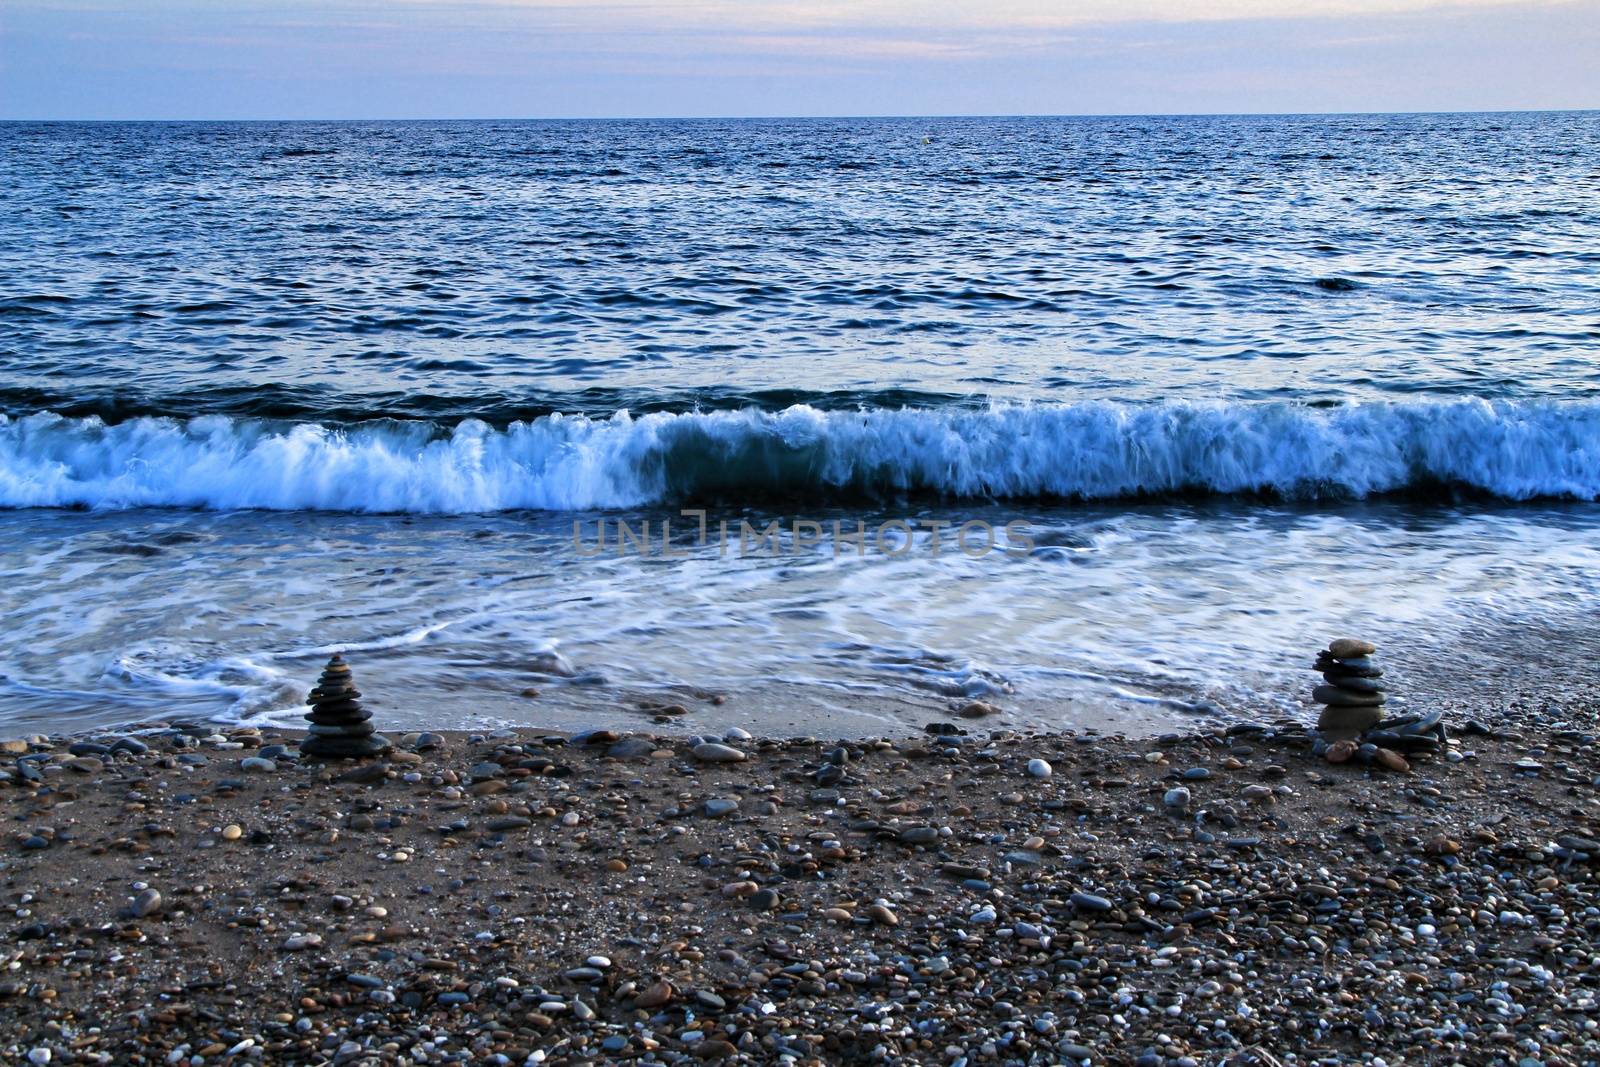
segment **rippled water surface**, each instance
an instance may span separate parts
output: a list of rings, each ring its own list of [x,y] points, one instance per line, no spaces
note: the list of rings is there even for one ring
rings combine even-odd
[[[687,726],[860,733],[913,728],[974,696],[1001,704],[1009,722],[1161,729],[1190,717],[1306,711],[1304,657],[1338,631],[1376,636],[1412,699],[1491,694],[1485,678],[1534,661],[1587,679],[1600,557],[1600,113],[1406,116],[457,123],[0,124],[0,720],[51,730],[171,715],[289,718],[327,651],[346,648],[385,720],[412,725],[645,723],[662,703],[683,704]],[[753,559],[689,544],[683,558],[577,552],[571,524],[660,522],[693,505],[736,519],[1031,523],[1032,549],[977,558],[929,550],[927,525],[904,555],[835,553],[832,539]]]
[[[1279,118],[0,125],[0,383],[18,409],[352,417],[375,413],[508,419],[536,413],[819,398],[852,405],[863,398],[1151,399],[1177,396],[1316,401],[1431,395],[1594,396],[1600,385],[1600,114],[1283,117]]]

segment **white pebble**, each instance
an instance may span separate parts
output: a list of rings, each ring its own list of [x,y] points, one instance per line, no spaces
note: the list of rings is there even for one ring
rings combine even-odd
[[[1050,763],[1040,758],[1029,759],[1027,766],[1027,772],[1029,776],[1041,779],[1048,778],[1053,774],[1053,769]]]

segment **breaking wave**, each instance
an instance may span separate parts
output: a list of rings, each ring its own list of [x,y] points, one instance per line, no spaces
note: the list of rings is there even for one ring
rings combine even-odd
[[[114,424],[42,413],[0,420],[0,507],[158,507],[437,513],[625,508],[719,496],[784,497],[819,501],[850,495],[932,494],[955,498],[1047,498],[1101,500],[1171,495],[1256,495],[1290,500],[1353,499],[1451,488],[1515,501],[1539,498],[1600,499],[1600,404],[1456,400],[1315,408],[1292,404],[1192,403],[997,406],[982,410],[923,408],[822,411],[807,406],[599,418],[557,414],[498,428],[473,419],[455,425],[381,420],[340,427],[211,416],[190,419],[140,418]]]

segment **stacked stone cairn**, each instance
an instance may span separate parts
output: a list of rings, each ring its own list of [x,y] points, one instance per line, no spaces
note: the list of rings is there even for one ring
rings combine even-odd
[[[1440,711],[1385,719],[1386,688],[1381,680],[1385,672],[1371,659],[1377,648],[1369,641],[1345,638],[1336,640],[1318,654],[1314,669],[1322,673],[1323,683],[1314,688],[1312,698],[1323,707],[1316,727],[1319,735],[1316,750],[1332,764],[1353,760],[1366,764],[1376,763],[1398,771],[1410,769],[1405,754],[1434,753],[1448,740]]]
[[[1318,654],[1315,669],[1321,672],[1324,682],[1313,690],[1313,700],[1324,706],[1317,725],[1318,732],[1330,740],[1355,738],[1379,723],[1386,699],[1381,679],[1384,672],[1370,658],[1377,649],[1371,642],[1341,637]]]
[[[331,658],[306,700],[313,710],[305,717],[311,724],[308,735],[299,746],[303,756],[324,759],[352,759],[375,756],[390,747],[389,740],[375,732],[370,720],[371,714],[359,702],[360,693],[354,686],[352,672],[341,655],[336,653]]]

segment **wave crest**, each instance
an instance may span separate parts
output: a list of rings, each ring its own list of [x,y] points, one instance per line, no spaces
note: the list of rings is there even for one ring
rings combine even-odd
[[[827,497],[921,493],[977,498],[1039,497],[1100,500],[1171,494],[1256,494],[1294,500],[1343,499],[1452,486],[1514,501],[1545,497],[1600,500],[1600,404],[1461,400],[1310,408],[1301,405],[1173,402],[1145,405],[1094,402],[965,410],[920,408],[824,411],[801,405],[778,411],[746,410],[597,418],[556,414],[498,429],[473,419],[445,429],[426,422],[377,421],[344,428],[209,416],[186,420],[139,418],[116,424],[44,413],[0,420],[0,507],[156,507],[442,513],[637,507],[717,495]]]

